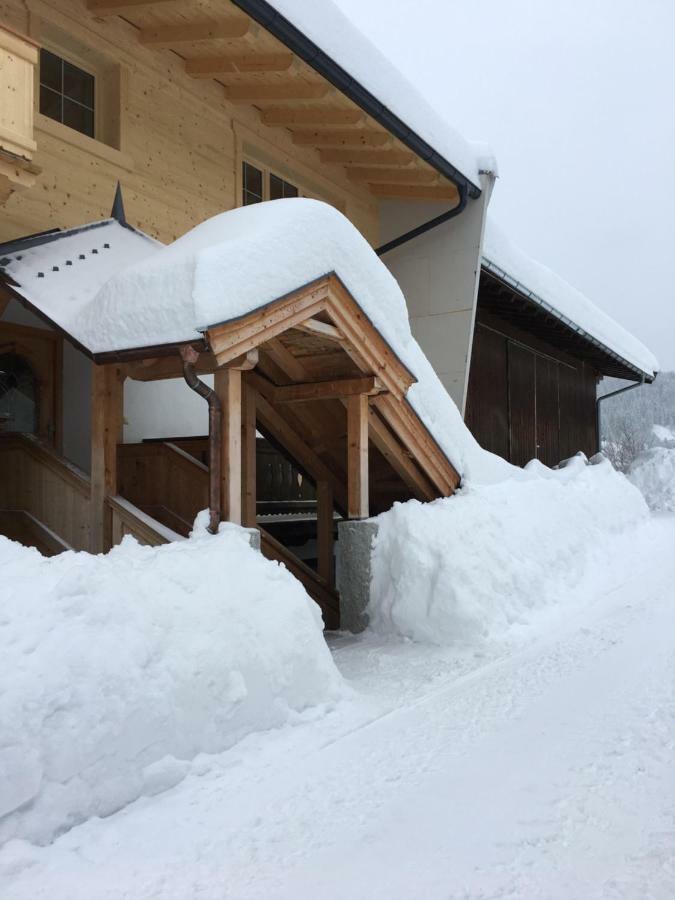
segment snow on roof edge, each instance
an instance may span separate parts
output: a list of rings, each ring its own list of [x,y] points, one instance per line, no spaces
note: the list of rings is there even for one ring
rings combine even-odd
[[[621,325],[555,272],[531,257],[510,241],[493,221],[488,220],[481,265],[494,275],[555,317],[569,328],[631,369],[653,380],[660,370],[658,361],[651,351]]]

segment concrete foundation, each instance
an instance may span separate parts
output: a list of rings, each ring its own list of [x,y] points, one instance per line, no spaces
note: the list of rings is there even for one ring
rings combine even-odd
[[[338,533],[336,571],[337,588],[340,594],[340,618],[341,628],[356,633],[363,631],[368,623],[368,617],[365,611],[370,600],[371,566],[371,552],[374,538],[377,534],[378,526],[376,522],[371,520],[345,520],[338,523]]]

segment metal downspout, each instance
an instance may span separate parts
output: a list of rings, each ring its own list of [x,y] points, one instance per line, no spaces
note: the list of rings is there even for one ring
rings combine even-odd
[[[597,451],[601,452],[602,439],[601,432],[601,402],[641,386],[645,384],[645,375],[643,373],[640,381],[629,385],[609,393],[596,398],[596,417],[597,439]]]
[[[183,370],[184,378],[189,387],[207,401],[209,409],[209,530],[212,534],[217,534],[221,517],[221,462],[222,428],[221,403],[217,393],[198,378],[195,371],[194,367],[200,355],[191,345],[181,347],[180,352],[183,363]]]
[[[466,206],[467,202],[467,193],[465,187],[459,187],[460,200],[458,204],[450,210],[437,216],[432,219],[389,241],[375,250],[376,254],[380,256],[427,232],[460,214]]]

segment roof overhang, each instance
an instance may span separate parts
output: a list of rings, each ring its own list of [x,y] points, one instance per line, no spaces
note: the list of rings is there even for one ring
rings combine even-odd
[[[600,374],[628,380],[652,382],[657,375],[653,372],[644,371],[578,325],[539,295],[526,287],[493,262],[484,258],[481,266],[483,276],[479,293],[478,309],[494,314],[553,346],[590,363]]]

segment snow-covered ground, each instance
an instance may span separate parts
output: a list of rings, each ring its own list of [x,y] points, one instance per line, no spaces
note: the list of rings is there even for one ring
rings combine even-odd
[[[43,848],[13,840],[0,853],[0,896],[5,900],[66,900],[275,898],[474,900],[490,898],[671,900],[675,893],[675,705],[672,700],[675,678],[675,516],[647,517],[607,540],[603,553],[590,558],[581,579],[566,594],[564,604],[546,605],[495,638],[463,647],[443,647],[372,635],[332,639],[333,657],[353,691],[326,714],[311,710],[276,730],[250,735],[220,754],[197,756],[185,781],[155,797],[144,797],[105,819],[90,819]]]

